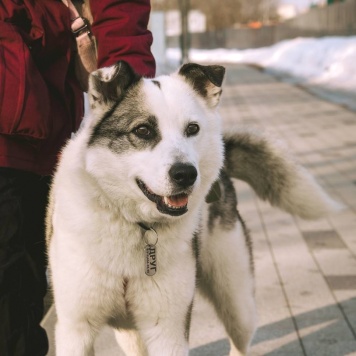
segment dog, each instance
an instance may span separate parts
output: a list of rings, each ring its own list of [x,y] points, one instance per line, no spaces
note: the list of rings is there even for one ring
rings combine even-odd
[[[88,93],[91,110],[79,132],[65,145],[53,180],[47,217],[47,240],[50,272],[58,321],[55,334],[57,356],[92,355],[95,337],[104,324],[113,327],[118,342],[128,356],[181,356],[189,354],[188,339],[194,294],[197,288],[211,303],[225,327],[231,346],[230,356],[246,355],[256,327],[252,249],[248,230],[237,209],[237,199],[231,178],[246,181],[262,199],[290,213],[306,218],[318,218],[338,209],[339,205],[325,193],[310,174],[282,149],[265,135],[249,130],[233,130],[223,134],[218,108],[225,71],[224,66],[207,66],[191,63],[186,64],[173,74],[150,79],[139,77],[126,62],[121,61],[110,67],[99,69],[90,75]]]

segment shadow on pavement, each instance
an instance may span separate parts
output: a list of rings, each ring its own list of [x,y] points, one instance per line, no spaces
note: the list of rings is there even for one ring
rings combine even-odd
[[[266,325],[258,329],[252,343],[252,348],[257,345],[267,342],[280,339],[288,335],[291,331],[290,326],[291,322],[299,327],[299,334],[307,334],[297,339],[282,345],[269,352],[262,354],[265,356],[295,355],[295,349],[302,349],[304,354],[309,355],[346,356],[356,351],[356,337],[354,328],[356,327],[356,298],[352,298],[343,302],[341,306],[335,304],[306,313],[301,314],[294,318],[290,318]],[[229,354],[229,342],[226,338],[204,345],[195,348],[190,351],[190,356],[225,356]],[[346,322],[349,328],[349,333],[343,333],[341,336],[341,330],[345,330],[345,320],[343,316],[346,316]]]

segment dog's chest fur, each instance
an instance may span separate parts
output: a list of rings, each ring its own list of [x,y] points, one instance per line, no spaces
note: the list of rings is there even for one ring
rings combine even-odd
[[[158,236],[156,247],[156,254],[157,271],[153,279],[145,274],[145,248],[148,243],[155,243],[150,238],[147,242],[144,237],[145,231],[136,223],[130,223],[116,210],[109,205],[105,199],[98,199],[94,192],[95,186],[89,181],[82,181],[80,186],[76,185],[74,180],[63,176],[62,184],[67,185],[67,189],[62,196],[64,200],[67,193],[77,204],[66,204],[63,208],[57,207],[53,217],[57,225],[66,226],[68,230],[57,239],[55,231],[52,239],[56,242],[51,245],[52,264],[57,260],[66,261],[66,265],[62,265],[58,273],[54,267],[53,277],[60,281],[63,277],[67,286],[68,282],[67,275],[71,279],[67,297],[68,301],[72,298],[78,298],[93,311],[93,321],[98,317],[95,311],[100,311],[100,319],[105,318],[105,322],[120,328],[133,328],[133,318],[130,310],[144,308],[152,305],[151,299],[159,298],[162,293],[159,286],[165,286],[171,288],[177,287],[177,280],[172,280],[171,275],[185,276],[177,293],[190,293],[194,287],[195,276],[190,273],[195,269],[196,261],[192,241],[194,232],[198,224],[200,214],[191,214],[181,221],[165,226],[155,226]],[[148,294],[148,300],[141,297]],[[55,250],[55,258],[53,258],[52,250]],[[86,205],[86,209],[79,208]]]

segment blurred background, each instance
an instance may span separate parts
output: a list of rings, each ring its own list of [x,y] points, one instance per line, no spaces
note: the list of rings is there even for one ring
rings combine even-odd
[[[152,13],[150,27],[154,35],[153,49],[158,65],[158,74],[171,70],[183,62],[244,63],[256,66],[278,76],[282,80],[302,85],[317,94],[356,110],[356,0],[181,0],[152,0]]]

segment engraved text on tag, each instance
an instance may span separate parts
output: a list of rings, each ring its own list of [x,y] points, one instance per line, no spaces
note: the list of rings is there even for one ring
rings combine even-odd
[[[149,244],[145,246],[145,271],[146,275],[151,276],[153,276],[157,271],[157,260],[156,249],[156,245]]]

